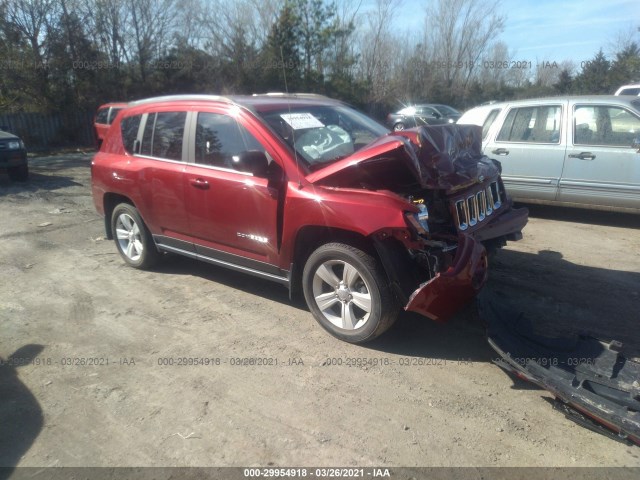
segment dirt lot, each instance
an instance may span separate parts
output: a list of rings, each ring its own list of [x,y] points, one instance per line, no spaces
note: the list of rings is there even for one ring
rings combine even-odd
[[[103,222],[94,210],[90,193],[90,155],[79,154],[33,160],[31,181],[24,185],[12,184],[0,173],[0,296],[0,357],[36,358],[25,367],[0,366],[0,466],[302,466],[640,466],[640,448],[623,445],[574,424],[550,407],[550,394],[510,377],[490,361],[496,356],[486,342],[473,305],[443,326],[414,315],[403,314],[393,330],[365,348],[334,340],[318,326],[302,304],[289,302],[287,291],[280,286],[182,258],[171,257],[154,273],[125,268],[111,241],[104,240]],[[638,328],[640,297],[640,216],[534,208],[524,239],[497,253],[489,287],[540,319],[540,331],[587,331],[624,341],[631,356],[640,356]],[[209,365],[176,366],[180,357],[210,358]],[[261,358],[277,365],[236,365],[242,358]]]

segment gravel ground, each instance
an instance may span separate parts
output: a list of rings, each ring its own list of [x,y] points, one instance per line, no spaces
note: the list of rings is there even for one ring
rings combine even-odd
[[[90,154],[37,158],[31,162],[32,178],[26,185],[14,184],[0,173],[0,314],[2,359],[34,358],[18,368],[5,361],[0,370],[0,466],[454,466],[640,466],[640,449],[613,441],[570,422],[551,408],[550,394],[509,376],[491,362],[497,356],[487,344],[473,304],[443,326],[413,314],[403,314],[393,329],[368,346],[355,346],[335,340],[317,325],[301,301],[290,301],[284,287],[179,257],[168,257],[156,271],[144,272],[125,267],[112,242],[104,239],[103,221],[94,210],[90,192]],[[535,327],[543,332],[562,333],[584,331],[623,341],[629,355],[639,357],[638,310],[640,303],[640,216],[534,207],[523,238],[499,252],[493,264],[489,287],[540,320]],[[200,359],[196,365],[176,365],[184,358]],[[263,365],[243,365],[255,359]]]

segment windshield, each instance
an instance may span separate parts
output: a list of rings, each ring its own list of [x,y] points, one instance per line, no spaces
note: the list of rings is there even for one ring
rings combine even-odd
[[[446,105],[439,105],[436,107],[442,114],[447,115],[460,115],[460,112],[453,108]]]
[[[297,152],[300,160],[304,161],[311,170],[316,170],[352,154],[381,136],[387,134],[389,130],[368,117],[348,107],[340,105],[315,105],[301,107],[287,108],[258,112],[261,117]]]

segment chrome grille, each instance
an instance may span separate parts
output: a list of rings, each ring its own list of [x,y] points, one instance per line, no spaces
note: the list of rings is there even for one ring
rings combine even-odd
[[[460,199],[455,202],[455,209],[458,228],[462,230],[472,227],[483,221],[501,207],[501,203],[498,182],[495,181],[485,188],[463,199]]]

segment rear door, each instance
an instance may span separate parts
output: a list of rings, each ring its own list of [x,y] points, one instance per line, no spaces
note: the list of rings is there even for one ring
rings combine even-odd
[[[184,193],[184,176],[186,153],[184,140],[187,112],[170,109],[166,111],[154,111],[140,116],[138,129],[135,117],[123,118],[123,137],[129,137],[125,131],[139,129],[136,137],[124,138],[125,148],[131,150],[135,156],[135,160],[129,168],[137,177],[134,184],[142,200],[138,206],[145,221],[149,226],[158,243],[167,244],[170,239],[188,240],[189,225],[187,220]]]
[[[576,102],[572,107],[572,134],[566,156],[564,172],[560,184],[559,200],[567,202],[617,207],[640,208],[640,154],[637,149],[632,147],[634,140],[640,137],[640,115],[625,106],[604,103],[600,104],[583,104]]]
[[[260,136],[255,124],[228,107],[220,107],[193,112],[191,116],[190,161],[186,172],[185,183],[186,199],[188,206],[190,230],[198,253],[209,258],[264,271],[279,273],[267,264],[275,264],[278,260],[278,208],[282,191],[265,178],[260,178],[234,168],[234,158],[246,151],[263,151],[273,161],[274,155],[264,138]]]
[[[485,155],[499,160],[503,167],[502,177],[509,193],[516,199],[556,200],[559,182],[561,177],[566,147],[566,130],[563,126],[566,115],[566,106],[561,102],[554,103],[511,106],[503,116],[501,125],[492,133],[484,147]]]

